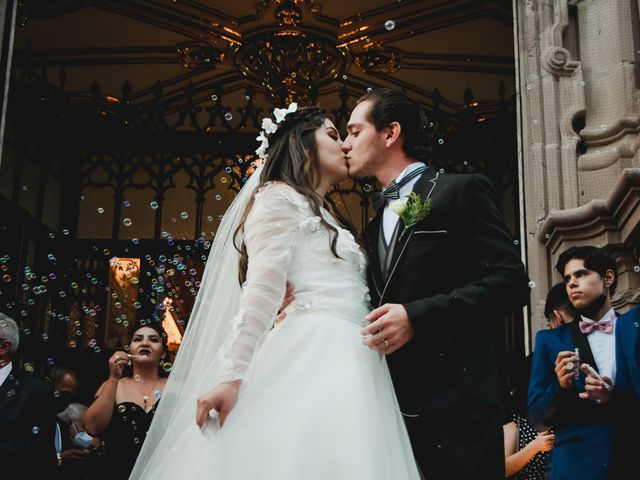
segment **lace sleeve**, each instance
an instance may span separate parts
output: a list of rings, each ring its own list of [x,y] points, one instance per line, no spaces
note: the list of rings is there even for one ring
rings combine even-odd
[[[249,260],[246,280],[243,286],[238,313],[234,319],[232,332],[220,351],[223,370],[221,382],[227,382],[244,379],[257,347],[265,334],[272,326],[284,296],[286,285],[287,274],[301,226],[309,214],[307,200],[290,187],[282,184],[271,184],[264,187],[256,194],[254,203],[245,223],[244,236]]]

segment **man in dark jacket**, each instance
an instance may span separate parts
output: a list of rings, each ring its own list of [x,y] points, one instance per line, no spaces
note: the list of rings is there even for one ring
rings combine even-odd
[[[426,478],[434,480],[504,479],[504,453],[499,375],[494,355],[494,336],[505,316],[523,307],[529,300],[528,280],[518,252],[500,214],[491,182],[483,175],[447,175],[422,163],[427,122],[418,105],[401,91],[378,89],[360,99],[349,120],[343,147],[352,177],[376,177],[386,189],[375,197],[378,213],[366,230],[370,261],[369,282],[374,309],[366,319],[372,323],[363,330],[365,344],[386,355],[397,395],[410,436],[415,457]]]
[[[29,478],[36,478],[51,473],[56,461],[54,446],[55,415],[52,391],[50,386],[33,376],[21,374],[18,369],[12,362],[19,344],[19,331],[15,321],[0,312],[0,464],[4,478]]]

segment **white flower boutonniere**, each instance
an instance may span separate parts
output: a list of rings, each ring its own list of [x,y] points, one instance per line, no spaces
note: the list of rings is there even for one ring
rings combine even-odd
[[[395,201],[391,202],[389,206],[392,211],[399,216],[403,214],[406,209],[407,203],[407,198],[400,198],[402,199],[393,200]]]
[[[390,208],[403,220],[404,228],[400,235],[399,240],[402,240],[407,231],[411,229],[414,225],[426,217],[430,213],[431,205],[431,199],[429,198],[424,201],[421,201],[420,196],[414,192],[412,192],[404,198],[396,200],[390,204]]]

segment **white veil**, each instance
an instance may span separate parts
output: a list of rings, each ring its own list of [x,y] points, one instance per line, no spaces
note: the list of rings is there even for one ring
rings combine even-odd
[[[130,479],[158,477],[154,474],[180,441],[180,434],[190,426],[197,428],[195,423],[196,397],[215,386],[222,373],[222,363],[218,359],[219,351],[232,329],[232,321],[238,310],[241,290],[238,280],[238,265],[239,253],[234,247],[234,234],[258,184],[262,168],[258,167],[254,172],[228,208],[217,232],[208,258],[201,284],[185,334],[162,397]]]

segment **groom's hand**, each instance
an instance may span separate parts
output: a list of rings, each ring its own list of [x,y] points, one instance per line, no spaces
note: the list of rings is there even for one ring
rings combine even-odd
[[[294,286],[287,281],[286,286],[285,296],[278,312],[277,318],[273,321],[275,325],[285,319],[286,315],[285,309],[295,298],[293,294],[294,290]]]
[[[403,346],[410,341],[414,334],[413,328],[407,313],[403,305],[399,304],[385,304],[380,307],[370,312],[364,319],[373,323],[362,329],[361,332],[364,337],[363,342],[372,349],[384,354],[388,354],[392,353]]]

